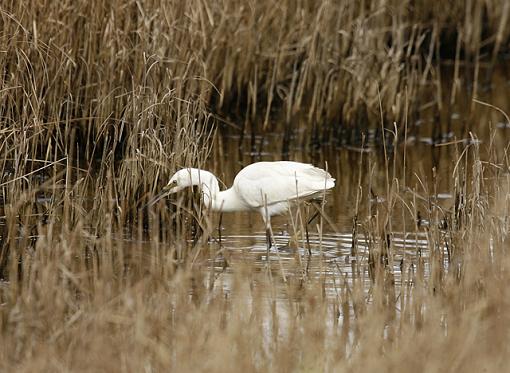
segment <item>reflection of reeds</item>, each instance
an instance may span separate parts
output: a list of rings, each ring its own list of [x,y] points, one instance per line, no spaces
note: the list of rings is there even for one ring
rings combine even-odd
[[[424,0],[412,3],[339,1],[307,4],[298,2],[158,2],[118,0],[104,3],[87,1],[36,2],[8,1],[0,6],[3,27],[0,37],[0,321],[0,370],[180,371],[357,370],[503,370],[508,362],[508,213],[508,157],[490,146],[485,159],[476,142],[443,145],[457,148],[451,193],[456,201],[446,208],[435,200],[434,182],[402,177],[410,166],[400,155],[401,140],[407,137],[407,118],[418,115],[422,93],[433,87],[436,107],[454,102],[459,89],[455,80],[448,102],[442,102],[439,60],[445,54],[454,59],[456,79],[463,61],[473,62],[476,84],[481,54],[489,51],[493,62],[509,42],[509,4],[503,0],[444,2],[437,9]],[[247,261],[230,268],[229,251],[214,241],[214,222],[191,194],[145,208],[147,200],[161,188],[170,173],[183,165],[201,166],[208,156],[216,118],[242,129],[242,134],[272,129],[281,130],[289,137],[298,126],[306,130],[299,135],[315,143],[335,137],[343,141],[364,143],[363,133],[372,122],[384,143],[384,187],[372,175],[378,161],[373,153],[361,154],[350,260],[353,278],[308,275],[307,257],[298,256],[285,268],[280,260],[266,272]],[[395,248],[392,242],[393,221],[397,216],[406,222],[407,235],[427,235],[428,247],[403,256],[401,285],[394,282]],[[301,234],[296,244],[306,248],[304,210],[291,217],[293,229]],[[213,264],[219,262],[231,274],[229,286]],[[308,228],[320,235],[329,222],[326,218]],[[325,280],[333,280],[337,297],[326,296]],[[366,248],[360,248],[358,237],[366,238]]]

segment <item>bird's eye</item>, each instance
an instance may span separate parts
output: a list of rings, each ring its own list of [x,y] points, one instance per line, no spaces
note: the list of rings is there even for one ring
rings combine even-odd
[[[177,185],[177,181],[175,180],[170,181],[165,187],[164,185],[164,190],[166,190],[170,189],[175,186]]]

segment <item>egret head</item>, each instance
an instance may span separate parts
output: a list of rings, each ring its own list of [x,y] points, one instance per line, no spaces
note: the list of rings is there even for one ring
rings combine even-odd
[[[172,176],[167,184],[160,193],[151,199],[146,205],[147,206],[153,205],[155,203],[170,194],[176,193],[188,187],[195,186],[195,185],[199,186],[204,202],[208,205],[212,198],[219,190],[218,181],[212,173],[203,170],[191,168],[186,168],[178,171]]]
[[[192,178],[190,169],[181,169],[172,176],[167,184],[164,188],[164,192],[167,194],[172,194],[178,192],[187,187],[195,185]]]
[[[200,186],[201,191],[207,191],[211,189],[211,185],[217,185],[216,178],[210,172],[198,169],[192,168],[186,168],[178,171],[171,177],[168,183],[165,187],[164,191],[168,194],[172,194],[178,192],[187,187],[196,186]]]

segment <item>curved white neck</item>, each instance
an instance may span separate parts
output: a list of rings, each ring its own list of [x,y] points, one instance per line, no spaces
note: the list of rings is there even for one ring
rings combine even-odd
[[[200,191],[202,196],[202,200],[206,208],[209,208],[215,211],[225,211],[225,212],[250,210],[249,206],[239,195],[233,187],[224,191],[220,191],[218,181],[215,175],[208,171],[195,168],[180,169],[176,174],[181,185],[179,190],[187,186],[199,186]]]
[[[213,196],[211,206],[212,211],[230,212],[237,211],[249,210],[249,206],[242,200],[236,192],[234,188],[230,188],[224,191],[219,191]],[[204,203],[207,202],[204,194]]]
[[[207,171],[200,170],[197,174],[192,176],[194,185],[199,185],[202,195],[202,199],[205,206],[215,211],[229,212],[236,211],[248,210],[249,208],[239,196],[233,187],[224,191],[220,191],[217,178],[211,173]]]
[[[234,188],[230,188],[224,191],[220,191],[217,178],[211,172],[199,169],[190,168],[186,170],[186,172],[190,179],[190,185],[198,185],[201,193],[203,202],[206,207],[216,211],[228,212],[237,211],[249,210],[249,207],[238,194]]]
[[[194,178],[193,183],[195,185],[199,185],[202,196],[202,200],[207,207],[215,205],[214,201],[216,200],[217,196],[220,192],[218,181],[216,177],[211,173],[207,171],[199,170],[199,174],[198,177]]]

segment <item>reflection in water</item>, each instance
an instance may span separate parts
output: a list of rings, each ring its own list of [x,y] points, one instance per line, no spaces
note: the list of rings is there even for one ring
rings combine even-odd
[[[369,272],[369,241],[362,237],[358,237],[355,244],[357,249],[353,252],[353,235],[346,233],[326,233],[320,236],[317,234],[311,235],[309,242],[311,249],[311,256],[304,241],[297,246],[288,245],[292,238],[287,234],[281,235],[275,238],[278,249],[272,248],[268,259],[264,233],[260,232],[249,235],[232,235],[222,236],[222,247],[228,251],[228,268],[222,260],[214,260],[215,272],[222,277],[223,291],[229,283],[228,277],[235,271],[237,264],[249,262],[252,267],[261,271],[269,269],[286,281],[288,276],[300,277],[304,281],[321,280],[324,284],[325,295],[336,296],[339,290],[338,286],[345,281],[351,288],[355,281],[362,281],[367,292],[372,281]],[[403,279],[402,271],[412,270],[418,265],[416,261],[420,260],[425,275],[428,275],[429,243],[426,232],[407,234],[393,232],[391,240],[392,244],[392,263],[390,267],[394,278],[394,286],[401,287]],[[446,248],[444,252],[446,257]]]

